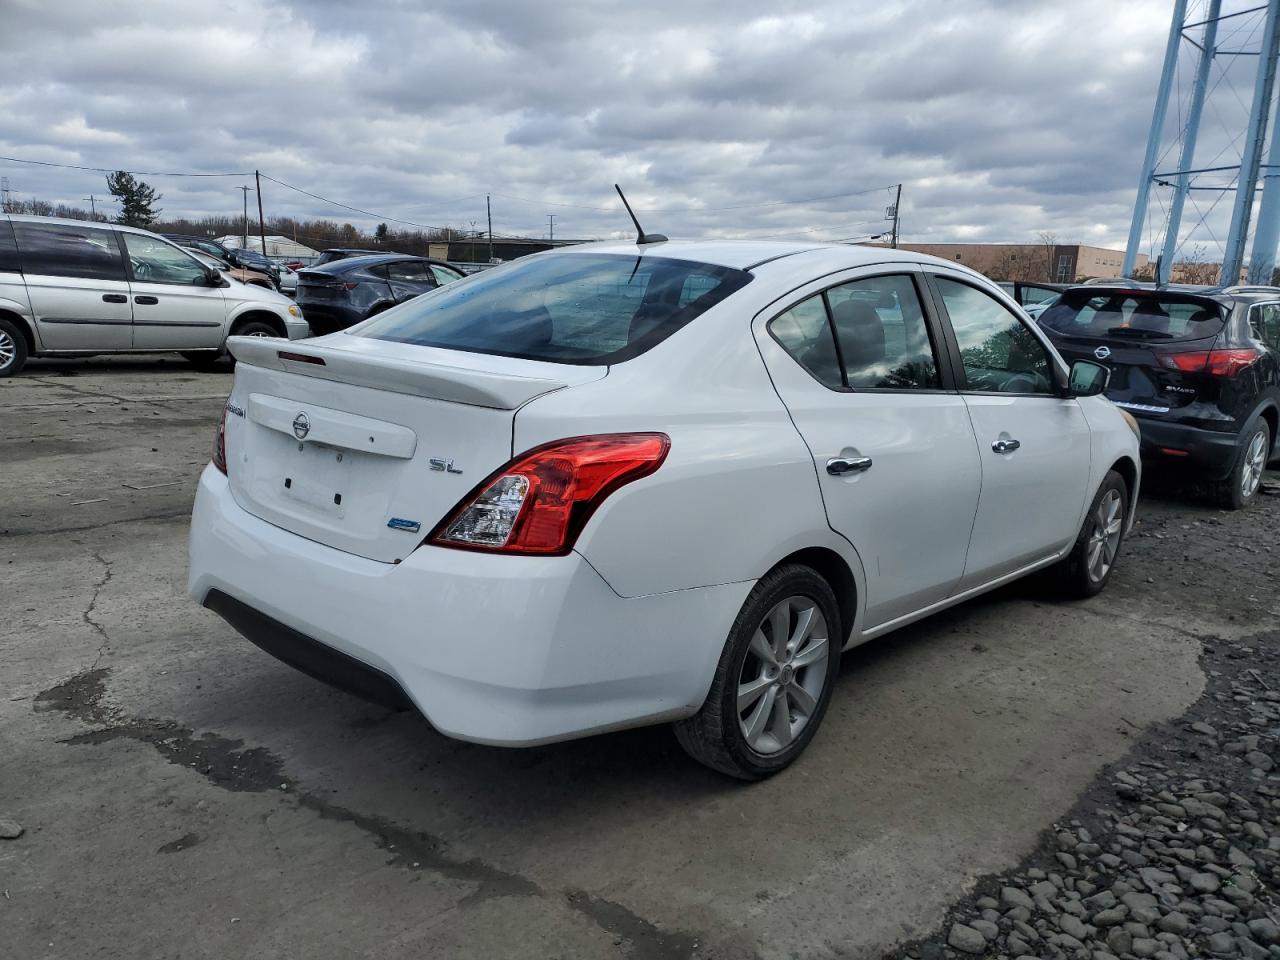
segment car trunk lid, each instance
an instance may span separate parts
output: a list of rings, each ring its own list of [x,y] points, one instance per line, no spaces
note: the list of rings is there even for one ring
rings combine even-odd
[[[519,359],[465,353],[340,335],[299,343],[263,338],[231,338],[227,343],[239,362],[226,434],[228,473],[234,497],[245,510],[291,532],[359,556],[390,563],[405,558],[480,480],[511,459],[514,411],[536,396],[604,377],[607,367],[572,367]]]

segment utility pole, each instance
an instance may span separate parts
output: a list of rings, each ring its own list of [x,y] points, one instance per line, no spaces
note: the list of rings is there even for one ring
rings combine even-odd
[[[264,258],[267,254],[267,248],[265,238],[265,229],[259,171],[255,170],[255,186],[257,198],[259,217],[260,239]]]
[[[1145,224],[1151,182],[1157,160],[1165,116],[1167,112],[1174,76],[1186,13],[1187,0],[1174,0],[1172,21],[1150,129],[1122,267],[1122,276],[1131,276],[1141,244],[1143,228]]]
[[[490,195],[486,194],[486,206],[488,225],[488,244],[489,262],[493,261],[493,244],[492,221]]]
[[[554,222],[556,215],[552,214],[548,214],[549,224],[549,242],[554,245]]]
[[[96,220],[96,198],[92,193],[89,196],[82,199],[91,203],[91,217]]]
[[[1275,78],[1280,39],[1280,7],[1273,3],[1268,5],[1245,147],[1243,151],[1234,208],[1226,242],[1219,284],[1225,286],[1238,284],[1261,164]]]
[[[243,208],[242,231],[242,248],[247,248],[247,195],[250,189],[246,184],[238,188],[241,189],[243,194]]]
[[[901,182],[896,188],[895,201],[891,209],[893,224],[891,238],[891,248],[897,249],[899,238],[900,210],[900,204],[902,188]]]
[[[11,198],[10,182],[8,177],[0,177],[0,212],[10,212]]]

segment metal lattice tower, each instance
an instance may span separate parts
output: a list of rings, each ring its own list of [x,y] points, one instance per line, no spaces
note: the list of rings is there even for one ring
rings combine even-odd
[[[1191,190],[1235,191],[1231,220],[1224,246],[1223,262],[1219,280],[1223,285],[1236,283],[1243,264],[1260,174],[1265,181],[1248,271],[1249,283],[1270,283],[1280,237],[1280,135],[1273,134],[1266,164],[1262,163],[1269,118],[1273,111],[1277,61],[1280,56],[1280,0],[1275,0],[1222,15],[1222,0],[1208,0],[1205,18],[1192,23],[1187,22],[1187,0],[1174,0],[1172,20],[1123,265],[1123,274],[1131,275],[1140,249],[1152,186],[1173,187],[1160,259],[1158,282],[1167,283],[1177,249],[1184,206]],[[1212,67],[1216,57],[1258,56],[1258,63],[1239,164],[1194,168],[1194,160]],[[1197,63],[1176,169],[1160,173],[1156,167],[1180,53],[1184,41],[1197,49]],[[1218,46],[1218,29],[1221,22],[1265,10],[1262,37],[1257,50],[1224,49]],[[1194,182],[1197,175],[1236,173],[1234,187],[1200,186]]]

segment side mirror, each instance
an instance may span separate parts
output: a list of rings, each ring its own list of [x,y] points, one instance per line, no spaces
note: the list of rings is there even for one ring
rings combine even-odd
[[[1111,373],[1110,369],[1103,365],[1089,360],[1076,360],[1071,364],[1068,386],[1068,395],[1075,397],[1087,397],[1103,393],[1109,384]]]
[[[208,287],[222,287],[227,285],[225,280],[219,271],[210,269],[205,273],[205,282]]]

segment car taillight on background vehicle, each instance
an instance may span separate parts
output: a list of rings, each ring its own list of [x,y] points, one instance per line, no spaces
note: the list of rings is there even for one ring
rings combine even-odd
[[[1253,348],[1240,348],[1205,351],[1175,352],[1157,352],[1158,362],[1166,368],[1184,372],[1205,373],[1215,376],[1232,377],[1253,364],[1261,356],[1260,351]]]
[[[670,448],[670,438],[660,433],[632,433],[578,437],[555,441],[529,450],[479,484],[426,540],[430,544],[455,548],[526,555],[562,555],[569,552],[587,521],[602,502],[621,486],[651,474],[661,466]]]
[[[212,450],[212,455],[211,459],[214,466],[226,476],[228,473],[225,448],[225,432],[227,413],[227,407],[225,403],[216,429]]]

